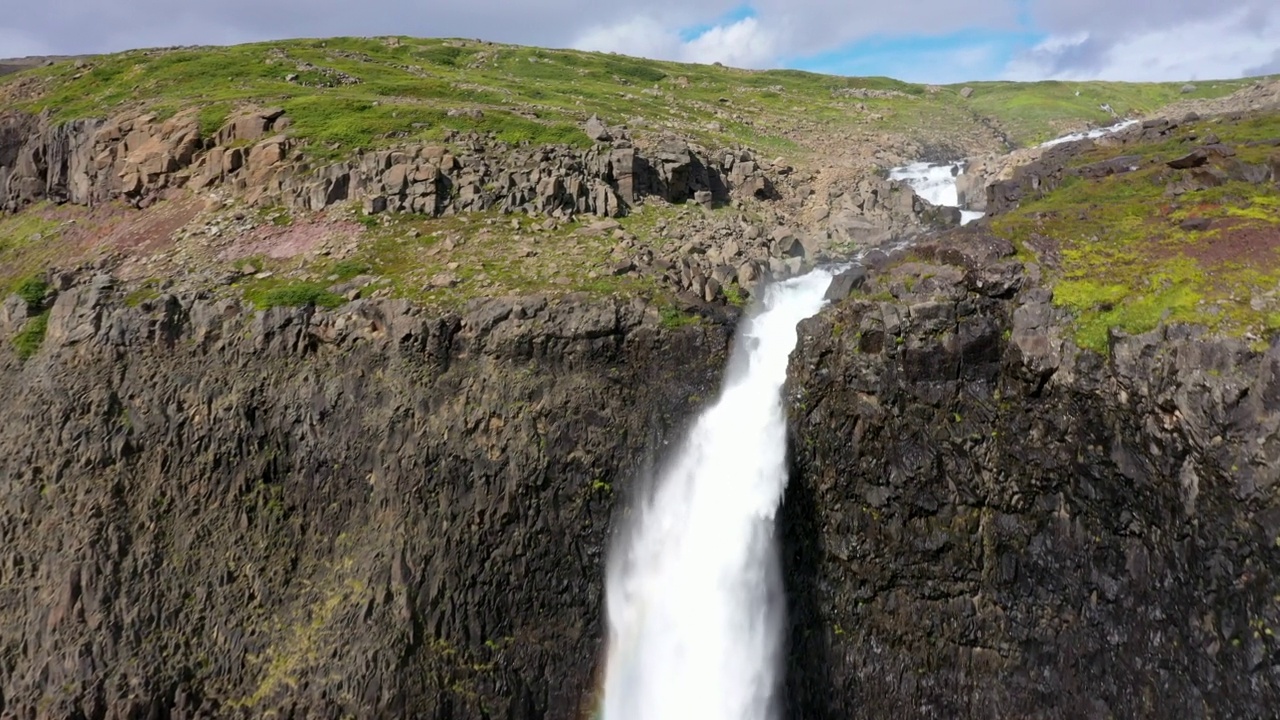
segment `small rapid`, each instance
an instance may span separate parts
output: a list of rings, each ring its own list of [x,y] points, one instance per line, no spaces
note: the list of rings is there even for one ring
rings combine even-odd
[[[766,287],[756,310],[741,326],[718,401],[702,412],[643,498],[634,506],[612,548],[606,582],[608,633],[602,714],[603,720],[772,720],[776,718],[786,615],[773,522],[787,482],[785,413],[781,394],[790,354],[797,341],[797,323],[821,310],[833,273],[821,269]]]
[[[962,207],[957,186],[957,177],[965,173],[966,161],[946,163],[916,162],[889,170],[889,179],[905,182],[923,199],[936,206],[961,208],[961,225],[965,225],[984,216],[984,213]],[[1108,126],[1069,134],[1041,143],[1039,147],[1044,148],[1075,141],[1100,138],[1123,130],[1136,124],[1138,120],[1128,120]]]
[[[956,178],[963,173],[964,162],[938,164],[923,162],[919,162],[891,169],[889,173],[889,179],[906,182],[923,199],[935,206],[960,207]],[[983,217],[984,213],[961,208],[961,226]]]

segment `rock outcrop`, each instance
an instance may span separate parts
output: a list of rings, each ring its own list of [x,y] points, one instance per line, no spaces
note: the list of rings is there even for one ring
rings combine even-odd
[[[169,188],[188,187],[197,191],[221,185],[257,205],[281,205],[292,210],[315,211],[343,201],[363,202],[366,212],[412,212],[436,216],[498,208],[505,212],[543,213],[557,217],[588,215],[617,217],[649,195],[679,204],[707,192],[707,203],[725,203],[737,197],[767,199],[774,196],[773,184],[750,151],[743,149],[715,153],[678,138],[663,139],[650,149],[638,148],[625,138],[605,142],[585,150],[564,146],[513,147],[478,133],[455,135],[449,145],[410,145],[390,150],[354,152],[352,158],[317,167],[289,133],[290,119],[281,109],[243,110],[210,138],[202,138],[196,113],[187,112],[162,120],[152,115],[127,115],[109,120],[84,120],[62,123],[14,112],[0,118],[0,209],[15,211],[41,199],[91,205],[119,198],[144,206]]]
[[[1240,339],[1211,339],[1186,328],[1161,329],[1141,336],[1114,335],[1109,358],[1076,349],[1046,291],[1008,255],[1012,246],[969,229],[915,248],[910,261],[871,277],[867,288],[803,324],[789,384],[795,459],[783,519],[792,613],[791,718],[963,717],[1001,718],[1265,717],[1280,700],[1280,365],[1280,342],[1254,352]]]
[[[1232,180],[1258,184],[1273,182],[1279,179],[1271,162],[1245,163],[1235,158],[1235,149],[1218,141],[1211,133],[1202,137],[1196,132],[1187,132],[1183,121],[1158,118],[1145,121],[1102,141],[1082,140],[1046,148],[1036,160],[1011,168],[1008,178],[987,184],[985,202],[982,206],[988,213],[995,214],[1014,208],[1025,199],[1039,198],[1059,187],[1066,177],[1093,179],[1137,170],[1149,161],[1140,155],[1121,155],[1096,162],[1081,164],[1074,161],[1083,153],[1103,142],[1110,147],[1146,146],[1178,140],[1187,148],[1185,154],[1165,161],[1169,168],[1178,172],[1168,178],[1168,195],[1175,196],[1193,190],[1217,186]],[[1200,119],[1191,115],[1186,121],[1192,123]]]

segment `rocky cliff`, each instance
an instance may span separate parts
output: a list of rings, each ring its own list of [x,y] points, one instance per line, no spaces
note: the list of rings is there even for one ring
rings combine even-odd
[[[6,347],[0,355],[0,657],[0,717],[288,717],[569,718],[589,701],[598,647],[603,548],[615,501],[696,400],[712,391],[724,359],[728,327],[716,321],[669,331],[643,303],[532,299],[490,300],[453,316],[428,316],[401,302],[356,302],[334,312],[282,308],[254,314],[234,303],[164,295],[130,309],[107,276],[87,276],[59,294],[51,309],[45,346],[23,365]]]
[[[163,276],[192,292],[214,288],[238,274],[245,261],[276,279],[331,285],[333,260],[360,268],[368,282],[393,282],[397,296],[415,298],[460,284],[465,276],[483,275],[479,284],[468,283],[471,296],[513,293],[498,277],[524,276],[517,290],[589,289],[600,276],[640,275],[683,303],[724,302],[734,293],[748,294],[762,278],[782,275],[854,246],[896,240],[959,223],[957,210],[928,205],[904,183],[870,177],[851,187],[826,192],[833,208],[808,218],[800,210],[813,192],[813,176],[739,146],[712,150],[674,134],[634,142],[624,128],[611,128],[593,117],[584,130],[591,147],[505,142],[486,132],[455,132],[443,143],[404,142],[391,149],[344,148],[337,158],[317,154],[317,147],[291,135],[292,118],[279,109],[243,109],[213,133],[202,127],[195,111],[162,118],[153,113],[124,113],[108,119],[58,120],[19,112],[0,113],[0,209],[35,217],[46,233],[23,233],[0,247],[0,286],[17,283],[23,275],[70,269],[85,261],[111,269],[125,281],[157,282]],[[653,216],[684,205],[705,212],[674,227],[656,217],[621,226],[610,219],[640,214],[648,206]],[[407,261],[380,241],[399,233],[411,240]],[[453,252],[476,235],[489,236],[486,250]],[[610,235],[614,243],[578,249],[581,239]],[[458,230],[477,216],[496,230]],[[446,230],[430,221],[454,218],[460,223]],[[548,248],[529,247],[546,238]]]
[[[1005,241],[968,229],[923,245],[803,326],[789,384],[795,468],[783,518],[792,605],[791,718],[1270,718],[1280,697],[1280,454],[1280,343],[1259,348],[1175,326],[1133,336],[1113,332],[1108,356],[1080,350],[1063,330],[1070,320]]]
[[[715,389],[737,313],[726,290],[797,271],[825,248],[887,241],[956,219],[893,183],[853,172],[803,172],[731,144],[718,151],[675,137],[636,138],[593,119],[587,146],[504,142],[485,132],[454,132],[437,144],[377,136],[378,148],[337,157],[322,142],[290,133],[291,114],[245,102],[207,129],[198,114],[135,112],[69,122],[17,112],[0,121],[0,201],[32,222],[0,249],[27,276],[0,308],[0,718],[422,717],[449,720],[574,718],[589,713],[601,638],[603,561],[610,523],[657,454]],[[1236,124],[1156,121],[1112,140],[1051,150],[985,190],[993,219],[894,251],[873,253],[834,285],[832,306],[802,326],[788,392],[794,470],[780,522],[791,620],[787,699],[790,718],[1269,717],[1280,700],[1280,495],[1280,312],[1274,114]],[[733,109],[730,89],[681,101]],[[399,298],[429,285],[434,309]],[[707,80],[670,78],[673,98]],[[495,298],[509,284],[548,292]],[[362,219],[319,211],[348,203]],[[625,216],[575,227],[574,216]],[[1214,335],[1173,321],[1216,322]],[[495,58],[473,47],[472,70]],[[352,117],[386,119],[367,104]],[[860,94],[867,103],[911,98]],[[88,66],[74,82],[101,81]]]
[[[671,329],[640,302],[525,298],[481,302],[454,316],[429,316],[400,301],[358,301],[335,311],[276,309],[252,314],[235,302],[164,296],[128,308],[107,275],[81,277],[53,302],[45,346],[25,364],[4,355],[0,577],[0,713],[16,717],[304,717],[567,718],[588,711],[600,641],[602,561],[610,519],[653,456],[716,386],[733,318]],[[1280,543],[1280,351],[1173,327],[1134,337],[1116,333],[1107,357],[1075,346],[1066,316],[1011,245],[973,227],[885,256],[838,282],[836,303],[802,327],[788,391],[795,467],[781,519],[792,627],[788,679],[789,717],[1264,717],[1280,698]]]

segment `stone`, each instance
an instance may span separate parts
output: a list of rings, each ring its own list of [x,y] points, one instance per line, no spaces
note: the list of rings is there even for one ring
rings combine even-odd
[[[1181,86],[1180,92],[1184,94],[1195,92],[1198,86],[1188,83]]]
[[[450,288],[460,283],[459,277],[451,272],[443,272],[433,276],[429,281],[430,288],[441,289]]]
[[[974,90],[972,87],[966,86],[961,89],[959,94],[963,98],[967,99],[973,96]]]
[[[1180,224],[1180,228],[1189,231],[1203,231],[1208,230],[1211,226],[1211,220],[1207,218],[1189,218],[1184,220]]]
[[[621,224],[616,220],[610,219],[595,222],[580,228],[574,232],[578,235],[603,236],[620,228]]]
[[[855,290],[861,287],[867,276],[867,272],[864,267],[856,265],[834,276],[825,295],[825,300],[836,302],[847,297]]]
[[[586,123],[585,130],[588,137],[597,142],[607,142],[612,140],[612,136],[607,126],[596,114],[592,114]]]
[[[721,283],[713,277],[705,279],[703,283],[703,299],[708,303],[713,302],[722,296],[722,290]]]
[[[248,162],[256,171],[263,166],[275,165],[283,160],[289,143],[288,138],[282,135],[278,135],[263,141],[254,146],[249,153]]]
[[[1135,155],[1126,155],[1085,165],[1075,170],[1081,177],[1097,179],[1113,175],[1122,174],[1139,170],[1143,157]]]

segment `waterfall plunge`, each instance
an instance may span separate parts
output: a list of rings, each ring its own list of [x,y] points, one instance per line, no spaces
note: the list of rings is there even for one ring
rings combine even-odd
[[[743,324],[719,400],[700,415],[648,494],[632,512],[613,549],[607,579],[608,647],[603,706],[603,720],[771,720],[776,717],[785,611],[774,533],[774,518],[787,481],[785,417],[781,394],[789,357],[797,341],[796,324],[820,311],[832,276],[827,270],[816,271],[766,288],[757,314]]]

